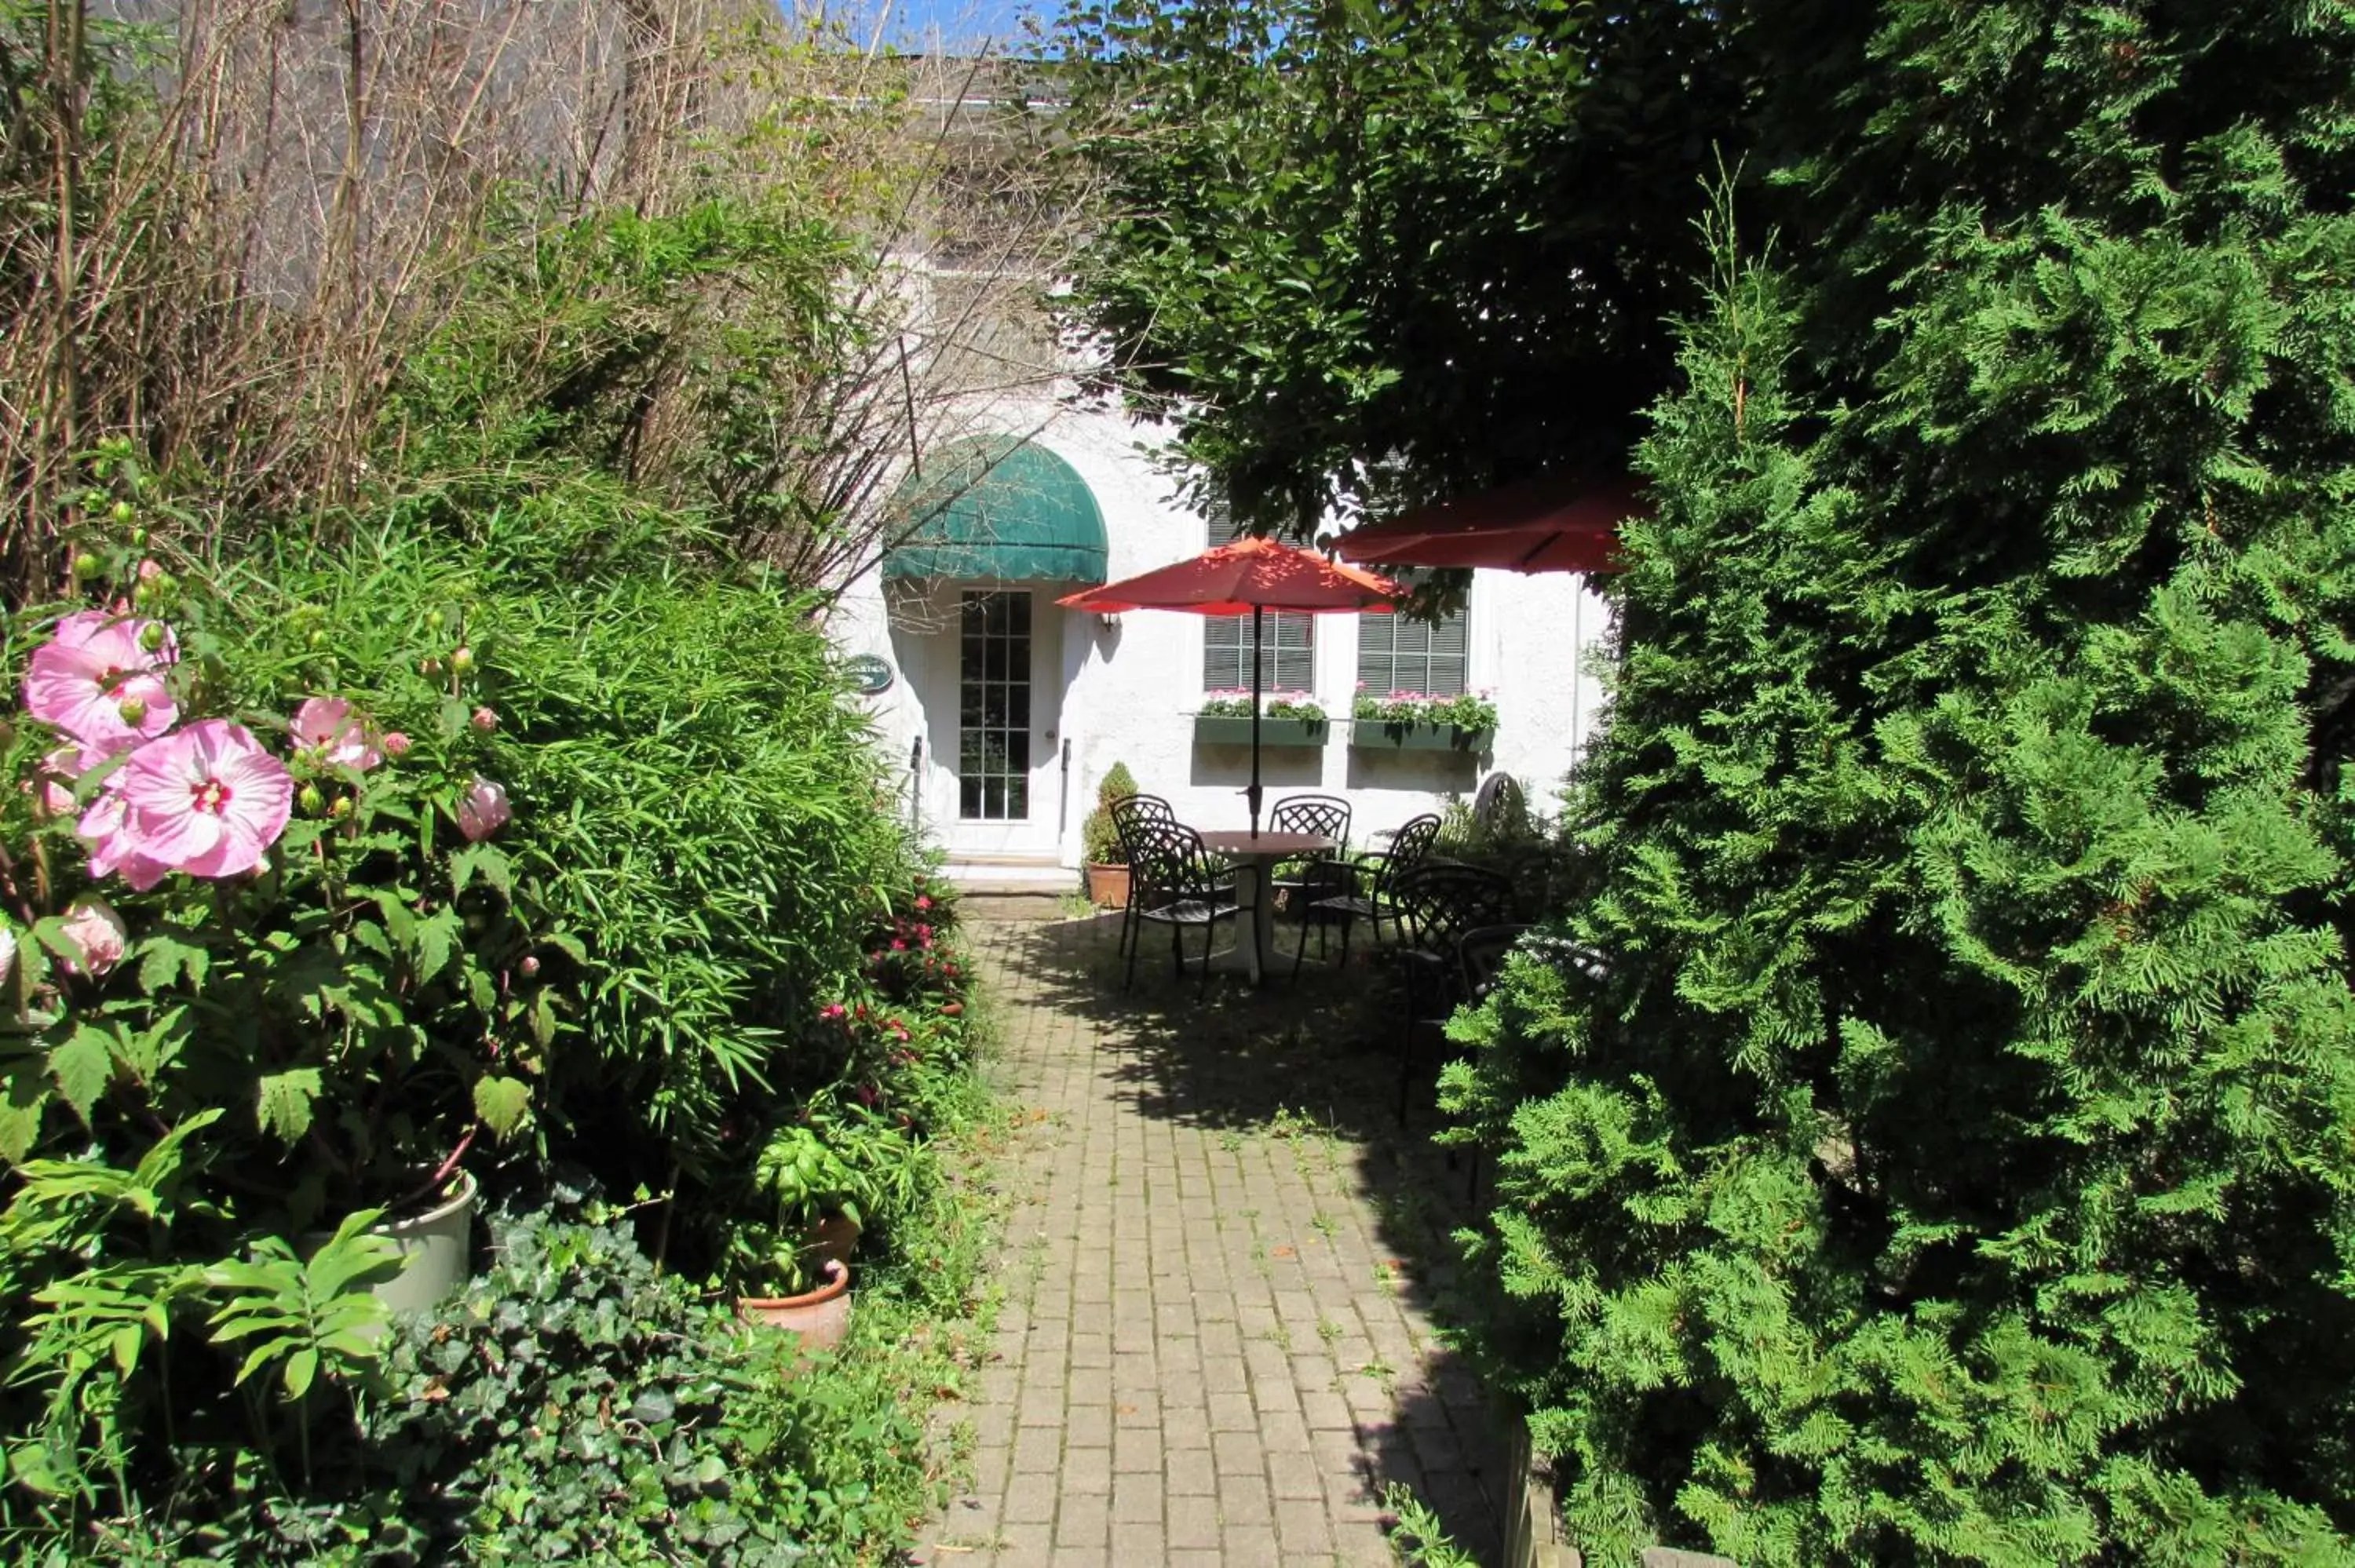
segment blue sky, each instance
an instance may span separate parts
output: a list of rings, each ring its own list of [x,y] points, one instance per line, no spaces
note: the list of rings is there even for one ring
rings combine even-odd
[[[1034,13],[1044,20],[1052,18],[1061,7],[1052,0],[891,0],[889,26],[896,41],[907,46],[923,39],[936,27],[952,46],[987,37],[1008,40],[1018,37],[1021,16]],[[837,13],[871,17],[880,12],[886,0],[855,0],[850,5],[828,7]]]

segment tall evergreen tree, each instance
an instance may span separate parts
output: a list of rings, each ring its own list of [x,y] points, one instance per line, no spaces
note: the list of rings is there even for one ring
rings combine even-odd
[[[1498,1156],[1497,1205],[1479,1241],[1512,1299],[1488,1348],[1529,1395],[1540,1446],[1561,1457],[1573,1529],[1604,1563],[1661,1536],[1700,1540],[1754,1568],[1780,1564],[2355,1563],[2355,1016],[2349,988],[2350,747],[2355,668],[2355,9],[2340,4],[1794,3],[1751,6],[1749,24],[1796,52],[1767,81],[1759,154],[1781,172],[1783,246],[1742,260],[1727,221],[1712,234],[1724,265],[1638,455],[1661,504],[1618,588],[1623,619],[1612,724],[1572,801],[1600,890],[1466,1022],[1446,1098]]]

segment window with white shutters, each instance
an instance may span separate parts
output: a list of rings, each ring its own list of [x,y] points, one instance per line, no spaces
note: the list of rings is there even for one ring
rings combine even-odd
[[[1359,617],[1358,678],[1360,689],[1369,695],[1384,696],[1408,693],[1444,696],[1459,694],[1467,689],[1467,645],[1465,616],[1458,609],[1435,624],[1394,614],[1366,614]]]
[[[1268,610],[1261,618],[1263,641],[1253,650],[1253,618],[1250,615],[1204,618],[1203,689],[1207,692],[1249,691],[1252,686],[1252,652],[1258,652],[1263,693],[1301,693],[1314,690],[1314,616],[1308,613]],[[1208,540],[1213,546],[1231,542],[1241,533],[1221,504],[1214,504],[1209,521]]]

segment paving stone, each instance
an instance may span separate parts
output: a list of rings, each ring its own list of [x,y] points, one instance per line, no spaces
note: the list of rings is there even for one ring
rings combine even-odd
[[[1465,1548],[1489,1561],[1497,1542],[1490,1488],[1502,1472],[1468,1372],[1436,1348],[1424,1305],[1444,1263],[1433,1245],[1452,1216],[1395,1230],[1398,1192],[1413,1181],[1447,1202],[1461,1187],[1414,1132],[1401,1139],[1390,1115],[1395,1057],[1319,1045],[1314,1063],[1298,1059],[1351,977],[1305,978],[1299,991],[1173,989],[1150,953],[1130,995],[1112,984],[1114,921],[968,924],[1001,1023],[1000,1088],[1045,1116],[1023,1123],[1003,1172],[1011,1201],[995,1353],[939,1425],[971,1425],[974,1485],[938,1518],[926,1560],[973,1568],[1167,1563],[1172,1568],[1284,1568],[1389,1563],[1380,1489],[1392,1481],[1413,1486]],[[1305,1110],[1333,1129],[1330,1138],[1269,1132],[1278,1110]],[[1216,1007],[1220,1027],[1188,1030],[1192,1009]]]
[[[1167,1545],[1172,1549],[1217,1551],[1221,1543],[1222,1526],[1219,1511],[1214,1502],[1207,1498],[1169,1499],[1168,1513],[1165,1530]]]
[[[1051,1523],[1060,1489],[1059,1478],[1049,1472],[1017,1474],[1008,1487],[1001,1514],[1002,1520],[1007,1523]]]
[[[1156,1470],[1150,1473],[1115,1475],[1112,1495],[1112,1517],[1114,1522],[1159,1524],[1164,1516],[1164,1493],[1160,1473]]]
[[[1165,1471],[1165,1490],[1173,1499],[1180,1497],[1208,1497],[1216,1490],[1215,1469],[1212,1455],[1205,1449],[1172,1449],[1166,1454]]]
[[[1121,1426],[1117,1432],[1114,1450],[1115,1474],[1147,1473],[1158,1476],[1163,1468],[1163,1447],[1158,1425],[1146,1426]]]
[[[1018,1475],[1028,1472],[1051,1471],[1060,1467],[1062,1436],[1060,1426],[1028,1426],[1018,1431],[1013,1449],[1013,1467]]]

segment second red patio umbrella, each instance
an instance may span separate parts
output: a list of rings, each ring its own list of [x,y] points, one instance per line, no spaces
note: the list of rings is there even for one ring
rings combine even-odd
[[[1651,516],[1652,507],[1637,494],[1641,481],[1624,473],[1599,478],[1591,475],[1547,476],[1419,508],[1382,523],[1360,526],[1340,535],[1336,547],[1348,560],[1370,563],[1435,567],[1497,567],[1529,573],[1558,571],[1606,572],[1618,570],[1618,527],[1625,518]]]
[[[1320,612],[1391,611],[1406,591],[1399,585],[1375,574],[1325,559],[1313,552],[1262,537],[1249,537],[1212,548],[1195,557],[1059,599],[1062,606],[1102,613],[1166,609],[1209,616],[1253,616],[1252,673],[1252,776],[1247,796],[1252,834],[1258,832],[1263,792],[1260,779],[1260,714],[1262,689],[1263,615],[1267,609]]]

